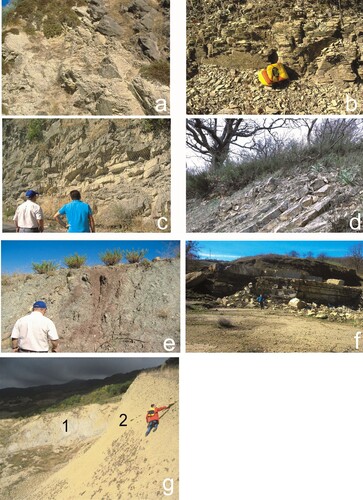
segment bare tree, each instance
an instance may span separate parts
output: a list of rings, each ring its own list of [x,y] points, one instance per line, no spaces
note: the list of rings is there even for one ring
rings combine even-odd
[[[318,254],[316,258],[318,260],[324,262],[328,259],[328,255],[326,253],[322,252]]]
[[[350,247],[348,255],[347,255],[349,259],[350,263],[358,273],[363,269],[363,245],[362,243],[358,243]]]
[[[199,258],[200,245],[198,241],[186,241],[186,258],[188,259],[192,259],[194,260]]]
[[[192,150],[206,159],[211,169],[217,169],[221,167],[229,157],[232,146],[244,149],[252,150],[256,142],[256,138],[259,134],[268,133],[272,135],[274,130],[281,129],[287,126],[290,119],[282,118],[257,120],[240,118],[236,119],[224,119],[210,118],[206,119],[194,118],[187,120],[187,146]],[[252,138],[252,142],[247,143],[239,140],[242,138]]]
[[[299,256],[299,252],[295,251],[296,250],[291,250],[287,255],[291,257],[298,258]]]
[[[361,140],[362,134],[362,125],[363,121],[360,119],[331,119],[327,118],[318,122],[312,131],[310,142],[312,144],[318,148],[320,154],[333,150],[341,149],[342,150],[348,145],[350,145]]]

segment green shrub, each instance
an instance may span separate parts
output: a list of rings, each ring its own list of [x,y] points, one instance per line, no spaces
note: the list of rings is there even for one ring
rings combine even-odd
[[[157,81],[165,85],[170,86],[170,64],[166,61],[155,61],[147,65],[143,65],[140,70],[140,75],[145,78],[149,80]]]
[[[76,252],[75,254],[64,258],[64,262],[67,266],[69,268],[80,268],[85,262],[87,258],[86,256],[81,256]]]
[[[43,137],[43,131],[45,127],[45,120],[43,119],[30,119],[28,123],[27,130],[27,139],[31,142],[37,140],[35,141],[40,141]]]
[[[26,23],[25,30],[29,34],[42,30],[44,34],[48,39],[62,34],[64,26],[73,28],[80,24],[80,20],[76,13],[72,9],[73,6],[84,6],[88,4],[85,0],[13,0],[13,2],[3,10],[3,25],[11,24]]]
[[[33,271],[39,274],[50,274],[57,270],[59,266],[55,263],[52,261],[42,261],[42,262],[38,264],[36,263],[32,263],[32,265]]]
[[[134,263],[138,263],[141,261],[148,251],[148,250],[141,249],[143,250],[137,250],[131,249],[133,250],[127,251],[125,253],[125,257],[127,261],[131,264]]]
[[[107,266],[110,266],[118,264],[122,259],[123,257],[123,251],[122,251],[118,249],[113,249],[115,250],[107,250],[103,253],[99,254],[99,257],[103,263]]]
[[[146,119],[141,119],[140,122],[141,131],[145,133],[151,132],[158,133],[165,133],[170,134],[171,124],[171,120],[169,119],[150,119],[144,118]]]
[[[61,35],[63,31],[62,24],[54,18],[50,17],[50,18],[45,19],[43,23],[43,32],[45,37],[47,38],[51,38],[56,37]]]
[[[187,184],[187,193],[188,197],[205,197],[213,191],[214,183],[213,185],[212,175],[207,171],[203,171],[193,172],[194,171],[187,172],[186,182]]]

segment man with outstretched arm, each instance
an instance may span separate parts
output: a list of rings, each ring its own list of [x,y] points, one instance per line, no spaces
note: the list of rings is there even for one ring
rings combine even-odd
[[[146,431],[145,436],[148,436],[152,429],[154,433],[157,429],[159,424],[159,412],[170,408],[174,403],[173,403],[166,406],[158,407],[157,408],[155,404],[151,404],[150,408],[147,413],[146,416],[146,421],[148,425]]]

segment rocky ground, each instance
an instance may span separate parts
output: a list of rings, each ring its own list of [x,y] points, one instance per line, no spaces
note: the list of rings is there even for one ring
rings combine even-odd
[[[11,119],[3,122],[3,217],[5,223],[14,226],[12,220],[16,207],[24,201],[24,194],[29,188],[37,190],[41,195],[37,201],[43,208],[46,231],[61,231],[60,225],[54,225],[53,216],[63,204],[70,202],[69,193],[74,188],[81,192],[83,201],[87,202],[93,210],[97,231],[159,232],[157,222],[160,217],[170,218],[170,135],[169,120],[123,120],[59,120],[50,119],[40,121]],[[39,136],[32,137],[37,129]]]
[[[362,211],[362,199],[363,191],[359,179],[360,165],[351,165],[351,178],[345,177],[345,172],[336,167],[324,166],[323,162],[309,167],[297,167],[288,172],[279,170],[273,177],[266,176],[251,183],[244,189],[230,193],[212,196],[208,199],[203,200],[191,198],[187,200],[187,232],[194,232],[310,232],[363,232],[363,225],[359,231],[352,230],[349,224],[352,218]],[[355,180],[354,168],[358,179]]]
[[[233,0],[222,2],[218,0],[188,2],[187,101],[188,114],[337,114],[363,113],[363,105],[361,85],[363,76],[363,47],[361,6],[343,6],[341,11],[325,2],[315,0],[295,1],[286,0],[277,4],[274,0],[266,0],[253,2]],[[256,78],[258,70],[277,60],[285,64],[290,75],[290,83],[273,88],[263,87]],[[357,106],[355,110],[349,98],[357,99]],[[347,100],[351,103],[347,108]]]
[[[145,438],[145,414],[150,404],[150,399],[163,406],[178,400],[178,370],[174,368],[164,368],[160,370],[141,374],[117,403],[86,406],[66,412],[58,412],[21,419],[0,419],[1,453],[1,464],[0,485],[1,497],[5,499],[42,499],[89,498],[146,498],[163,496],[163,482],[165,478],[174,478],[174,497],[178,499],[178,402],[161,417],[158,433]],[[127,426],[119,427],[121,412],[127,414]],[[68,431],[65,436],[62,422],[68,418]]]
[[[174,338],[178,351],[179,347],[179,279],[180,265],[178,259],[166,259],[151,263],[147,266],[140,264],[129,265],[84,267],[77,270],[61,269],[49,275],[16,275],[2,278],[2,352],[9,352],[11,331],[17,319],[28,313],[35,300],[45,300],[48,305],[47,316],[55,322],[60,340],[60,352],[164,352],[164,339]]]
[[[72,8],[78,17],[78,25],[71,28],[66,26],[59,36],[47,38],[40,29],[29,28],[22,20],[6,24],[3,30],[3,113],[10,115],[146,115],[169,114],[169,88],[155,79],[146,79],[142,74],[142,68],[158,61],[167,62],[169,55],[169,5],[167,1],[149,0],[88,0]],[[155,108],[158,99],[166,99],[167,109]]]
[[[332,323],[326,320],[308,318],[278,310],[241,309],[219,308],[206,311],[187,311],[187,351],[192,352],[356,352],[354,336],[358,328],[352,324]],[[228,328],[219,327],[219,322],[221,318],[229,320],[232,326]],[[363,323],[363,313],[361,313],[361,326]]]

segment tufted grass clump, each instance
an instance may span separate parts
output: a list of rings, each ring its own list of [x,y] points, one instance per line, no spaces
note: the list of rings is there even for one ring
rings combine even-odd
[[[86,262],[87,258],[86,256],[79,256],[77,252],[73,255],[71,255],[64,258],[64,262],[67,266],[69,268],[73,269],[77,269],[79,268]]]
[[[133,249],[129,251],[126,251],[125,253],[125,257],[127,261],[131,264],[133,263],[137,263],[141,262],[144,257],[148,251],[148,250],[143,249],[139,250],[135,250]]]
[[[35,273],[40,274],[44,274],[51,275],[58,269],[59,265],[52,261],[45,261],[45,260],[40,263],[32,263],[32,268]]]
[[[157,81],[164,85],[170,86],[170,64],[166,61],[160,60],[162,61],[154,61],[147,65],[143,65],[140,70],[140,75],[144,78],[149,79],[147,80]]]
[[[123,257],[123,253],[124,252],[119,249],[116,249],[112,250],[107,250],[103,253],[99,254],[99,257],[103,263],[107,266],[110,266],[118,264],[122,259]]]

